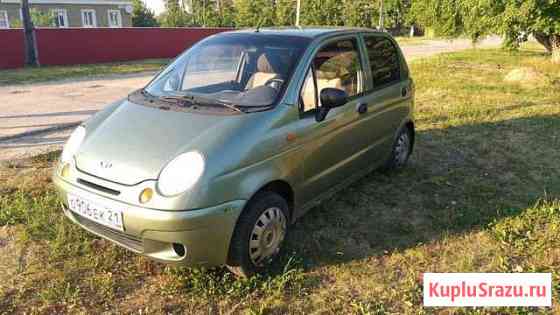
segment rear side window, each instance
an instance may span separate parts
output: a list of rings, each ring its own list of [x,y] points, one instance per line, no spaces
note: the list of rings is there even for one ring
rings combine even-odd
[[[395,46],[388,38],[373,36],[364,37],[370,65],[373,83],[374,88],[400,81],[400,68],[399,55]]]

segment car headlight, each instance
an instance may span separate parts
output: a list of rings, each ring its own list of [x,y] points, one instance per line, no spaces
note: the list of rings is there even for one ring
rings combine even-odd
[[[204,170],[205,165],[204,158],[200,153],[192,151],[178,156],[166,165],[160,175],[158,181],[158,189],[160,193],[166,196],[174,196],[186,191],[194,186],[201,176]]]
[[[63,150],[61,157],[61,162],[69,162],[77,152],[86,134],[86,129],[82,126],[78,126],[72,133],[66,143]]]

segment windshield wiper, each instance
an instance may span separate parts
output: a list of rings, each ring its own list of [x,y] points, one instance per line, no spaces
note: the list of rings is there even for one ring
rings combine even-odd
[[[240,113],[247,113],[242,110],[237,106],[225,101],[201,96],[197,95],[188,94],[186,95],[173,95],[161,96],[160,99],[166,101],[183,102],[187,102],[191,105],[210,106],[219,105]]]
[[[194,105],[194,102],[190,98],[183,96],[174,96],[166,95],[168,96],[163,96],[157,97],[161,100],[168,102],[172,102],[176,104],[181,106],[185,107],[188,105],[186,104],[187,102],[189,107],[190,106]]]
[[[208,103],[204,103],[201,105],[211,105],[215,104],[220,105],[222,106],[238,112],[241,113],[246,113],[246,112],[242,110],[237,106],[232,104],[225,101],[219,100],[209,100],[209,102]],[[197,102],[195,103],[199,104],[201,103]]]

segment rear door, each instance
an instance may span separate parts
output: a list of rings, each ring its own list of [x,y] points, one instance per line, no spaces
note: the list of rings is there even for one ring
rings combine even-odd
[[[367,112],[364,116],[358,128],[361,134],[365,135],[367,144],[365,163],[374,163],[378,164],[384,162],[389,156],[397,130],[408,115],[410,110],[411,94],[411,82],[408,77],[407,68],[403,61],[401,52],[397,45],[388,35],[381,33],[365,33],[362,37],[363,49],[366,60],[367,89],[362,100],[367,106]]]

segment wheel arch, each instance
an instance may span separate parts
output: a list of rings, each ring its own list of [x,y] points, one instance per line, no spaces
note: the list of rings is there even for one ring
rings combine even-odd
[[[293,213],[295,206],[295,194],[293,189],[291,185],[287,181],[283,180],[273,180],[262,186],[254,192],[250,199],[247,201],[246,205],[247,205],[260,193],[265,191],[277,193],[285,199],[288,204],[289,217],[288,219],[290,222],[293,217]],[[245,211],[246,207],[242,210]]]
[[[237,229],[240,219],[246,211],[248,211],[249,206],[261,193],[266,192],[272,192],[276,193],[286,200],[288,207],[288,222],[291,222],[293,215],[295,199],[294,192],[291,186],[287,181],[281,180],[273,180],[264,185],[255,191],[251,197],[247,201],[244,206],[242,210],[239,214],[235,222],[234,230]],[[228,246],[226,261],[226,265],[234,265],[239,262],[233,258],[232,245],[233,237]]]

